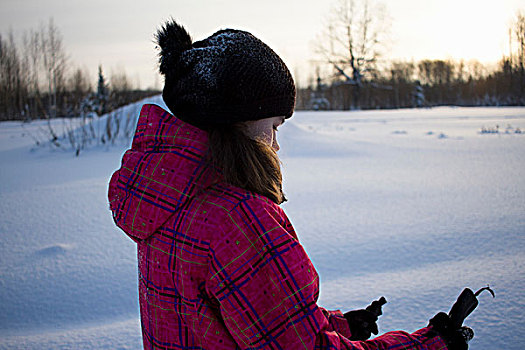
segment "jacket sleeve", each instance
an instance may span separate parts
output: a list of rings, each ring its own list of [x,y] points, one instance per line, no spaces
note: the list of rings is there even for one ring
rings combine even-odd
[[[350,334],[348,326],[340,322],[345,319],[340,312],[331,312],[321,308],[317,304],[319,290],[317,273],[303,248],[294,236],[285,228],[287,219],[279,208],[259,199],[243,201],[225,216],[225,221],[216,223],[216,231],[210,247],[210,273],[206,288],[210,296],[217,300],[222,318],[228,330],[241,349],[438,349],[447,349],[439,337],[428,338],[424,335],[425,329],[411,334],[403,332],[391,332],[366,342],[354,342],[347,339]]]
[[[327,329],[330,331],[334,331],[347,338],[351,338],[351,331],[348,322],[340,310],[336,310],[332,311],[319,307],[319,308],[327,319],[330,327]]]

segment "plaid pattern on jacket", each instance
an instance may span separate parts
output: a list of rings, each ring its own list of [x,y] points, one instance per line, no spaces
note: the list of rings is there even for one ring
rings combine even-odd
[[[318,306],[319,282],[317,273],[300,243],[288,218],[280,207],[264,197],[223,183],[220,174],[207,163],[207,133],[181,121],[156,105],[143,105],[131,149],[124,154],[121,168],[113,174],[109,187],[109,201],[115,222],[138,244],[139,296],[144,349],[425,349],[444,349],[443,341],[439,337],[429,338],[423,335],[427,328],[415,333],[392,332],[366,342],[351,342],[348,324],[340,311],[328,311]]]

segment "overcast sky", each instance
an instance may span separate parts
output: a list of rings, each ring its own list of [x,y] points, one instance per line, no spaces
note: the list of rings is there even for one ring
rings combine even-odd
[[[64,44],[72,62],[87,69],[95,76],[98,64],[102,64],[106,74],[124,69],[134,83],[140,82],[142,88],[162,83],[156,72],[156,53],[153,42],[153,35],[160,24],[172,16],[186,27],[195,40],[205,38],[221,28],[235,28],[248,30],[268,44],[281,55],[291,70],[305,79],[314,56],[312,43],[322,29],[334,0],[264,0],[260,1],[240,0],[152,0],[146,1],[114,0],[0,0],[0,33],[6,34],[11,28],[17,36],[30,29],[37,29],[40,23],[46,23],[51,17],[64,36]],[[518,9],[525,11],[525,0],[391,0],[385,2],[392,24],[387,58],[418,59],[426,58],[439,59],[476,59],[484,63],[496,63],[508,50],[508,28]]]

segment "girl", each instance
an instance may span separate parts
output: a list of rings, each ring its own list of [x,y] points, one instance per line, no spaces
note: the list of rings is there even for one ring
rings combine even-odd
[[[319,290],[318,275],[287,217],[279,205],[284,201],[276,135],[279,126],[292,116],[295,102],[295,86],[288,69],[276,53],[250,33],[237,30],[222,30],[201,41],[194,42],[184,28],[171,20],[158,31],[156,39],[160,48],[160,71],[165,77],[163,99],[173,114],[155,105],[143,105],[131,149],[124,154],[121,168],[113,174],[109,187],[109,200],[115,222],[138,244],[139,294],[144,349],[446,349],[446,340],[430,326],[411,334],[399,331],[385,334],[372,340],[367,340],[372,332],[377,334],[377,316],[364,309],[345,313],[325,310],[317,304]]]

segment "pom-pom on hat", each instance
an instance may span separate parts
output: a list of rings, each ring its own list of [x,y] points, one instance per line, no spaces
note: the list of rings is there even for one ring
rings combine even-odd
[[[204,40],[193,42],[187,31],[172,19],[159,29],[156,35],[157,42],[160,49],[160,73],[165,76],[165,85],[163,91],[163,99],[172,112],[181,119],[205,130],[238,122],[277,116],[291,117],[295,103],[295,85],[289,70],[279,56],[263,42],[248,32],[231,29],[220,30]]]

